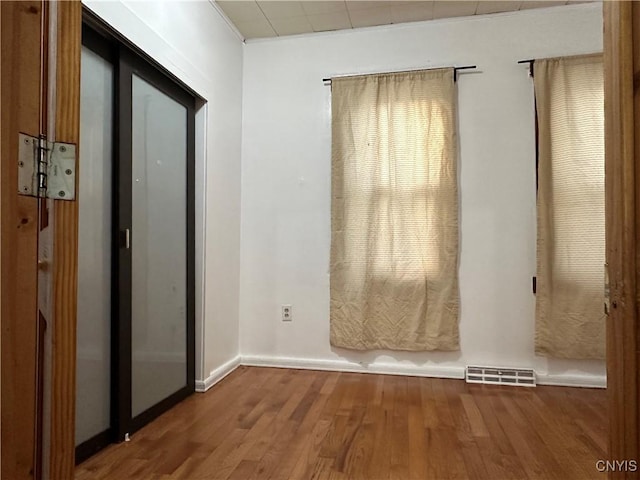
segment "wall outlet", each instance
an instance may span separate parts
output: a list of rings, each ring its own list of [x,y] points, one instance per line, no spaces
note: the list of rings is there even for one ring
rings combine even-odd
[[[282,321],[292,321],[292,306],[290,305],[282,305]]]

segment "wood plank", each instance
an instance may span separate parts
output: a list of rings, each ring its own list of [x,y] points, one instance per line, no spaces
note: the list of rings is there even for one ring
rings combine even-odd
[[[78,205],[77,201],[55,201],[53,215],[54,225],[52,282],[53,326],[52,337],[50,447],[50,477],[61,480],[73,478],[75,463],[75,382],[76,360],[77,272],[78,224]],[[80,1],[57,2],[57,36],[55,136],[56,141],[79,144],[80,112],[80,73],[82,6]],[[79,192],[79,173],[76,169],[76,192]]]
[[[1,407],[1,477],[19,480],[34,477],[35,458],[36,390],[37,257],[38,209],[37,199],[17,195],[18,166],[16,161],[18,148],[18,133],[22,132],[37,136],[39,132],[40,106],[40,44],[42,11],[40,1],[0,2],[1,16],[1,120],[0,167],[2,174],[0,217],[2,233],[0,244],[1,283],[0,304],[2,323],[1,345],[2,364],[1,385],[2,394]]]
[[[491,402],[495,412],[497,413],[498,420],[525,470],[527,475],[531,478],[554,478],[559,480],[568,478],[567,473],[563,471],[563,464],[556,461],[551,452],[546,447],[544,443],[532,432],[526,429],[520,428],[510,415],[499,397],[495,395]]]
[[[605,122],[605,181],[606,203],[606,257],[609,268],[610,300],[611,307],[607,322],[607,374],[610,397],[609,407],[610,423],[609,456],[612,460],[637,460],[640,449],[638,399],[640,395],[639,363],[640,333],[638,322],[638,297],[639,267],[637,243],[640,239],[640,171],[636,157],[640,152],[640,100],[638,90],[640,66],[640,7],[636,2],[604,2]],[[639,468],[635,472],[623,471],[609,472],[612,479],[640,478]]]
[[[527,395],[521,395],[515,398],[502,399],[503,403],[513,403],[512,409],[520,411],[519,417],[523,420],[517,424],[523,429],[529,429],[532,435],[536,435],[544,444],[548,446],[555,460],[572,473],[566,478],[588,478],[594,475],[594,468],[597,457],[597,452],[589,447],[582,448],[583,437],[578,435],[573,427],[573,414],[564,410],[562,397],[556,394],[556,389],[551,388],[551,394],[557,401],[544,403],[540,402],[536,392],[531,392]],[[596,421],[591,420],[590,425],[599,422],[605,423],[603,419]],[[604,400],[605,395],[600,395],[598,400]],[[595,401],[593,396],[589,396],[591,401]],[[572,406],[569,400],[568,407]],[[550,387],[537,387],[546,389]]]
[[[408,478],[410,462],[409,459],[409,428],[408,424],[409,418],[408,412],[407,377],[396,376],[395,379],[395,394],[393,411],[392,415],[393,417],[392,440],[391,445],[390,474],[389,478],[400,480]]]
[[[529,388],[468,385],[458,380],[353,374],[246,367],[230,375],[212,390],[182,403],[136,433],[131,442],[112,446],[77,467],[77,478],[107,479],[134,478],[288,479],[293,480],[324,479],[368,479],[525,478],[589,479],[603,478],[594,466],[606,437],[606,418],[591,413],[584,405],[605,406],[607,393],[603,390],[550,387]],[[424,418],[444,417],[441,423],[425,427]],[[437,396],[433,403],[425,402],[423,395]],[[246,405],[252,406],[247,417]],[[200,433],[213,429],[208,436]]]
[[[476,437],[488,437],[489,435],[487,428],[483,421],[482,416],[471,394],[462,394],[460,396],[466,416],[468,419],[471,429],[472,435]]]
[[[416,377],[412,377],[408,379],[408,418],[409,466],[409,478],[426,478],[427,463],[427,459],[424,453],[426,449],[423,411],[420,379]]]

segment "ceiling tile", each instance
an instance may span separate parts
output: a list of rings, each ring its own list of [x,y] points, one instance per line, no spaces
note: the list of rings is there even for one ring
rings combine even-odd
[[[350,0],[345,2],[347,8],[351,13],[351,11],[367,9],[375,8],[386,5],[388,2],[379,1],[355,0]]]
[[[478,1],[434,1],[433,19],[439,18],[454,17],[474,15],[477,7]]]
[[[516,1],[479,1],[476,11],[477,15],[483,14],[487,14],[519,10],[522,0]]]
[[[540,8],[556,6],[563,5],[567,2],[563,1],[547,1],[541,0],[543,1],[531,0],[524,0],[520,6],[520,10],[528,9],[533,8]]]
[[[431,20],[433,17],[433,2],[411,2],[410,4],[398,5],[394,5],[391,10],[393,23],[411,22],[427,20]]]
[[[283,19],[270,19],[270,22],[278,35],[292,35],[306,33],[310,33],[314,31],[307,17],[305,15],[300,17],[294,17]]]
[[[403,1],[399,0],[393,1],[382,1],[354,0],[349,0],[345,2],[348,10],[351,11],[367,9],[385,7],[389,7],[395,5],[403,5],[413,3],[423,3],[425,2],[411,1]]]
[[[307,15],[327,14],[329,13],[346,12],[346,6],[345,1],[303,1],[301,3],[303,8]]]
[[[267,17],[269,19],[278,19],[304,16],[305,12],[302,7],[301,3],[296,1],[258,1],[258,5]]]
[[[254,38],[275,37],[276,33],[266,18],[263,17],[262,20],[257,20],[245,22],[237,22],[236,26],[242,35],[247,39]]]
[[[351,24],[345,7],[345,10],[340,12],[327,13],[323,14],[309,15],[307,17],[315,32],[322,31],[326,31],[351,28]]]
[[[258,5],[255,1],[217,1],[218,4],[229,18],[231,20],[235,23],[242,22],[255,21],[264,18],[264,15]]]
[[[390,24],[392,23],[391,10],[390,6],[379,7],[359,10],[350,11],[349,16],[353,27],[365,27],[370,26]]]

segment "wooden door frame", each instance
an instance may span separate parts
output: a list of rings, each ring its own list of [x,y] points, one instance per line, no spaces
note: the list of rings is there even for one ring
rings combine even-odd
[[[52,217],[54,225],[53,238],[52,299],[53,328],[52,337],[51,364],[50,418],[49,479],[70,479],[74,478],[75,462],[75,401],[77,282],[79,161],[76,165],[76,201],[55,201]],[[80,0],[57,2],[56,48],[55,103],[55,141],[77,144],[79,156],[80,102],[82,7]]]
[[[52,255],[42,267],[50,270],[50,285],[38,285],[38,249],[39,211],[37,198],[18,195],[17,164],[18,132],[36,136],[47,133],[48,140],[79,144],[80,65],[82,9],[80,1],[56,2],[55,6],[44,1],[34,1],[0,2],[2,87],[0,92],[1,124],[0,166],[2,186],[0,192],[1,225],[0,254],[0,295],[2,374],[1,430],[2,444],[0,465],[2,478],[21,479],[39,478],[72,479],[74,474],[75,372],[75,341],[77,262],[77,201],[49,200],[49,224],[52,229]],[[51,291],[50,306],[46,320],[50,339],[49,364],[45,366],[48,388],[41,395],[49,405],[47,418],[37,411],[37,385],[41,383],[36,374],[38,305],[38,287]],[[48,74],[46,67],[55,64],[55,78]],[[47,106],[51,107],[51,121],[46,121]],[[44,438],[44,456],[37,445]],[[55,125],[55,132],[46,132],[47,125]],[[49,52],[56,52],[56,58],[49,62]]]
[[[2,172],[1,209],[2,236],[0,242],[1,280],[0,307],[2,319],[2,380],[1,423],[2,453],[2,478],[33,478],[36,473],[35,451],[36,409],[35,381],[36,355],[38,202],[35,198],[17,195],[18,163],[18,134],[22,132],[37,136],[40,128],[40,103],[41,99],[40,64],[42,5],[37,1],[25,2],[0,2],[2,24],[0,28],[1,59],[2,71],[0,93],[1,119],[0,168]]]
[[[607,261],[610,290],[610,313],[607,319],[607,376],[609,396],[609,460],[636,463],[627,467],[609,469],[611,479],[640,479],[640,424],[638,405],[640,382],[640,332],[638,321],[640,263],[637,256],[640,252],[637,246],[640,239],[640,167],[637,160],[640,156],[640,96],[638,79],[640,74],[640,5],[636,2],[621,2],[605,1],[603,5],[605,81],[605,168]]]

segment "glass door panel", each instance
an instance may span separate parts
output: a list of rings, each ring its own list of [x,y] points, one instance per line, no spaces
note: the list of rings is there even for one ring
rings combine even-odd
[[[131,280],[132,284],[131,315],[132,368],[131,373],[131,415],[135,417],[188,385],[187,376],[187,108],[141,78],[132,74],[132,167]]]
[[[89,18],[84,26],[81,65],[81,121],[79,153],[79,218],[76,431],[76,462],[82,461],[111,442],[124,440],[155,418],[194,392],[195,383],[194,196],[195,99],[194,95],[135,51],[110,36],[98,19]]]
[[[108,430],[110,426],[111,378],[111,272],[112,204],[112,143],[114,71],[112,64],[84,46],[82,52],[81,70],[79,188],[78,270],[77,319],[76,446]]]

